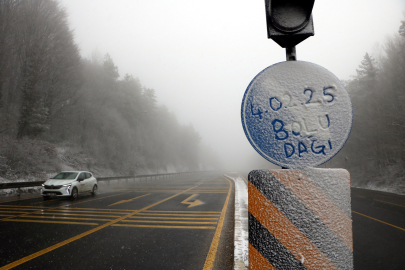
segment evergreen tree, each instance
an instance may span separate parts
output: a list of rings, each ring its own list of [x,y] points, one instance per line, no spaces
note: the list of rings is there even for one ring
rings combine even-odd
[[[377,64],[374,58],[367,53],[366,53],[364,57],[359,66],[359,69],[356,69],[357,74],[357,78],[360,80],[365,80],[373,82],[375,82],[377,78],[378,72]]]
[[[103,69],[106,75],[106,77],[115,81],[119,78],[119,75],[118,68],[114,63],[112,59],[109,54],[106,54],[104,58],[103,65]]]
[[[405,21],[401,21],[401,25],[400,25],[399,29],[398,33],[399,31],[400,36],[405,37]]]
[[[68,145],[78,153],[92,159],[101,167],[113,170],[115,174],[137,174],[139,169],[148,169],[154,172],[164,172],[169,166],[178,170],[196,170],[203,159],[205,154],[200,154],[200,136],[191,124],[186,126],[179,124],[174,114],[165,107],[158,104],[154,89],[143,87],[139,80],[128,74],[121,80],[117,67],[110,55],[106,54],[102,60],[96,59],[90,60],[81,58],[68,25],[66,13],[55,0],[0,0],[0,121],[3,125],[0,129],[0,156],[8,162],[0,165],[0,175],[5,175],[18,164],[25,163],[24,159],[16,160],[13,151],[4,151],[11,145],[25,145],[42,143],[54,161],[57,155],[55,145],[64,146]],[[79,169],[92,169],[86,164],[68,164]],[[13,144],[5,136],[17,138]],[[30,149],[40,154],[39,148]],[[35,163],[30,168],[35,171]]]

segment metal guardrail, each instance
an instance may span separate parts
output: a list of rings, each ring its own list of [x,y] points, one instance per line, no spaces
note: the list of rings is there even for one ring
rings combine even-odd
[[[195,172],[184,172],[178,173],[156,174],[142,175],[128,176],[106,177],[98,177],[97,180],[98,181],[123,180],[125,180],[137,178],[145,178],[146,180],[149,178],[155,179],[164,178],[168,178],[180,175],[186,175],[198,173],[205,173],[208,171],[197,171]],[[29,187],[41,186],[45,181],[34,181],[32,182],[16,182],[4,183],[0,183],[0,189],[22,188]]]
[[[40,186],[46,181],[35,181],[33,182],[16,182],[4,183],[0,183],[0,189],[18,188],[29,187]]]

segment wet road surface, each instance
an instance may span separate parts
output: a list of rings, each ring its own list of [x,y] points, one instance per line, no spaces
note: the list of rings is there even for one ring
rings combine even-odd
[[[405,196],[389,193],[362,189],[352,188],[352,209],[354,248],[354,270],[367,269],[405,269]]]
[[[41,197],[0,200],[0,269],[186,269],[232,269],[233,255],[233,182],[220,175],[208,176],[188,176],[169,179],[139,181],[115,188],[100,182],[98,196],[83,195],[74,201],[59,198],[43,201]]]

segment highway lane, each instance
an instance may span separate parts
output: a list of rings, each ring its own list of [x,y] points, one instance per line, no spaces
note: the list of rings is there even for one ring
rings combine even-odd
[[[133,183],[113,191],[106,185],[100,185],[101,194],[95,197],[81,196],[75,201],[60,199],[45,201],[38,197],[4,202],[0,202],[0,269],[232,269],[233,253],[233,182],[219,175],[213,176],[199,176],[176,178]]]
[[[354,252],[354,267],[356,270],[361,269],[405,269],[405,258],[404,254],[405,248],[405,196],[389,193],[362,189],[352,188],[352,207]]]

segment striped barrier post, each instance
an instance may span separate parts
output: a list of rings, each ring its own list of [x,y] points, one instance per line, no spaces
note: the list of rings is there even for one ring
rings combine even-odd
[[[249,270],[275,269],[279,270],[286,269],[353,269],[353,250],[350,193],[350,176],[347,170],[341,169],[321,169],[308,168],[301,170],[290,169],[276,170],[256,170],[249,173],[248,191],[249,251]]]

